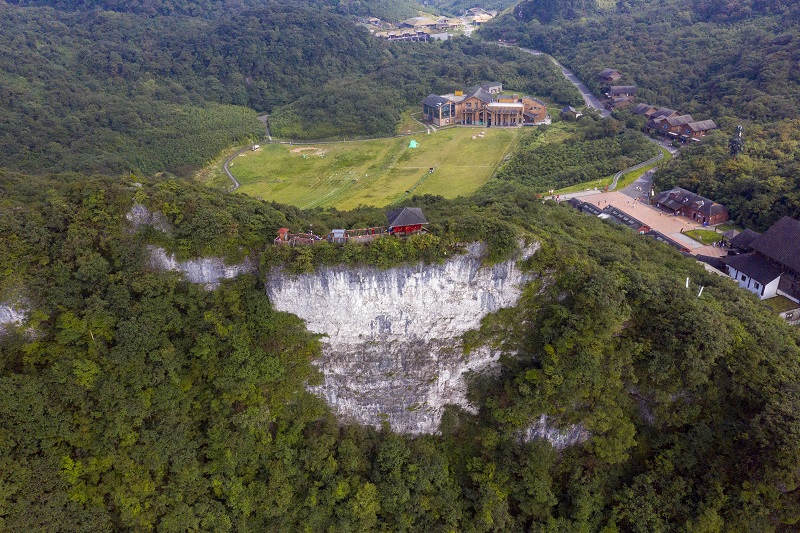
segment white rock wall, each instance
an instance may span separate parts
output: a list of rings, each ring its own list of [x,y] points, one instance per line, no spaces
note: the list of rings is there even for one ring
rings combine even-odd
[[[560,450],[584,442],[590,438],[590,434],[582,425],[572,425],[565,428],[561,428],[553,424],[552,420],[547,415],[541,415],[538,421],[526,430],[522,435],[522,440],[526,442],[536,439],[543,439],[548,441],[555,448]]]
[[[316,389],[343,419],[376,426],[387,420],[394,431],[409,433],[436,433],[445,404],[455,404],[469,409],[463,376],[467,371],[484,369],[496,361],[500,354],[478,349],[465,358],[460,340],[462,333],[479,327],[481,319],[489,313],[515,305],[528,278],[518,269],[516,260],[480,269],[480,247],[474,246],[467,255],[454,258],[444,264],[396,268],[382,271],[373,268],[351,269],[323,269],[313,274],[295,276],[273,271],[267,278],[267,293],[277,309],[295,314],[305,320],[310,331],[326,335],[323,340],[323,356],[320,366],[325,376],[323,385]],[[539,246],[531,246],[524,251],[523,258],[531,256]]]
[[[0,302],[0,335],[2,335],[5,327],[8,326],[17,326],[23,323],[27,317],[28,311],[23,306],[7,302]]]
[[[222,259],[216,257],[195,259],[184,261],[179,261],[171,254],[167,254],[164,249],[153,245],[148,245],[147,249],[150,256],[150,266],[155,269],[177,271],[182,272],[189,282],[203,284],[209,289],[213,289],[224,279],[231,279],[243,273],[251,273],[257,270],[255,264],[249,259],[235,265],[226,265]]]

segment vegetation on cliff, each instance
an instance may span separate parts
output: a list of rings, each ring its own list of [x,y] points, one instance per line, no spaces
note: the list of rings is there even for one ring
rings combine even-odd
[[[257,278],[248,275],[208,293],[171,274],[150,271],[144,247],[154,236],[152,231],[131,232],[124,215],[136,200],[163,211],[174,228],[172,237],[187,254],[217,252],[238,244],[252,252],[267,251],[276,226],[382,224],[381,209],[305,212],[198,188],[185,182],[143,182],[142,187],[79,175],[42,178],[5,174],[2,179],[0,230],[2,296],[24,288],[31,315],[25,326],[8,330],[0,344],[0,427],[3,492],[0,502],[0,523],[4,529],[99,531],[129,528],[232,530],[524,530],[543,528],[646,531],[702,528],[781,530],[796,521],[800,358],[797,335],[754,298],[659,243],[537,198],[534,189],[498,180],[471,198],[419,197],[412,201],[424,208],[436,236],[486,237],[496,250],[513,250],[520,230],[544,245],[529,265],[542,281],[529,287],[519,306],[488,317],[468,344],[491,342],[518,356],[502,358],[501,374],[474,378],[470,395],[480,410],[478,416],[454,409],[445,415],[441,436],[409,437],[338,423],[321,401],[303,389],[318,378],[310,364],[320,348],[296,318],[273,310]],[[544,413],[557,425],[580,424],[593,435],[588,443],[559,452],[543,441],[524,442],[520,437]]]

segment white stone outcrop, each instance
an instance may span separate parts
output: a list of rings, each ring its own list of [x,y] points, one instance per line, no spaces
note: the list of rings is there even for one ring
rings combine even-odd
[[[565,428],[561,428],[555,425],[549,416],[542,414],[535,424],[534,424],[522,433],[522,440],[526,442],[536,439],[542,439],[546,440],[554,447],[560,450],[575,445],[580,444],[588,440],[591,435],[582,425],[571,425]]]
[[[0,335],[6,326],[19,326],[26,320],[28,312],[24,307],[19,304],[17,304],[6,302],[0,302]]]
[[[187,280],[193,283],[203,284],[207,289],[214,289],[223,279],[231,279],[241,274],[257,272],[257,268],[254,262],[249,258],[240,263],[227,265],[222,258],[215,257],[192,259],[184,261],[178,261],[175,256],[166,252],[163,248],[149,244],[147,248],[149,256],[150,267],[157,270],[182,272]]]
[[[295,314],[306,321],[309,330],[323,335],[323,357],[319,365],[324,374],[324,383],[315,389],[344,420],[375,426],[387,421],[394,431],[407,433],[432,433],[437,431],[445,405],[454,404],[473,411],[466,398],[465,372],[485,369],[497,361],[500,354],[487,348],[475,350],[466,357],[460,340],[464,332],[478,328],[483,316],[516,304],[529,277],[518,268],[516,259],[489,267],[481,268],[482,247],[474,244],[468,254],[452,259],[441,265],[422,265],[381,270],[373,268],[326,268],[312,274],[292,275],[273,270],[267,278],[267,293],[277,309]],[[521,258],[529,258],[539,246],[526,247]]]
[[[130,223],[133,229],[137,230],[143,226],[148,226],[152,227],[158,231],[165,233],[171,233],[173,228],[164,214],[158,211],[152,213],[144,204],[136,203],[131,208],[125,216],[126,220]]]

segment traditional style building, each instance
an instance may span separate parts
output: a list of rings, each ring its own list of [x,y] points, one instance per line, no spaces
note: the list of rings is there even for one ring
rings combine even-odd
[[[533,97],[516,95],[508,96],[501,95],[502,85],[496,82],[469,88],[465,91],[456,91],[452,94],[440,95],[430,95],[422,101],[424,118],[435,125],[441,126],[454,124],[490,126],[521,126],[542,123],[547,119],[547,111],[545,103]]]
[[[748,242],[745,247],[753,251],[748,253],[728,256],[722,259],[726,266],[726,273],[742,287],[757,295],[762,300],[779,297],[783,297],[794,303],[800,302],[800,222],[789,217],[784,217],[769,228],[764,234],[759,235],[752,231],[748,236]],[[788,320],[800,319],[800,313],[796,316],[783,316]]]
[[[704,225],[715,225],[729,220],[729,214],[727,208],[720,204],[684,189],[676,187],[670,190],[664,191],[655,196],[654,204],[661,209],[671,214],[685,216]]]
[[[614,69],[607,68],[597,74],[597,78],[601,83],[609,85],[616,82],[622,78],[622,74],[618,71]]]
[[[409,235],[423,231],[424,227],[428,222],[420,208],[406,207],[392,209],[386,213],[388,233],[392,235],[401,236]]]

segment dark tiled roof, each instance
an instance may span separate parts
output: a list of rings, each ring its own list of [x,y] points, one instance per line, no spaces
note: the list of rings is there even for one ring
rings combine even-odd
[[[663,117],[667,117],[676,113],[676,111],[668,108],[659,108],[656,112],[651,115],[651,118],[656,119],[654,118]]]
[[[635,94],[637,87],[635,86],[611,86],[609,89],[609,94],[613,96],[616,95],[631,94]]]
[[[681,126],[695,122],[691,115],[681,115],[681,116],[666,118],[666,122],[671,126]]]
[[[386,213],[389,228],[397,226],[406,226],[420,224],[429,224],[420,208],[404,207],[391,210]]]
[[[599,75],[597,76],[604,77],[609,77],[614,76],[616,75],[621,76],[620,72],[614,69],[608,68],[607,68],[597,74]]]
[[[502,87],[502,83],[500,82],[490,82],[482,84],[481,85],[480,87],[487,91],[491,88],[494,87]]]
[[[705,120],[689,123],[688,126],[693,132],[699,132],[712,130],[717,128],[717,126],[713,120]]]
[[[493,96],[486,90],[480,86],[472,86],[474,87],[467,88],[463,95],[465,99],[472,97],[474,97],[485,103],[489,103],[493,101]]]
[[[800,222],[787,216],[781,219],[770,227],[766,232],[752,241],[750,245],[754,250],[795,271],[800,273]]]
[[[645,234],[651,237],[660,242],[665,243],[683,252],[688,252],[689,250],[684,244],[680,243],[660,232],[653,230],[650,231]]]
[[[655,109],[654,107],[648,104],[642,103],[640,103],[635,106],[632,110],[632,114],[642,115],[650,111]]]
[[[727,256],[722,259],[725,264],[765,285],[777,279],[781,274],[781,270],[771,262],[753,253],[731,256]]]
[[[563,113],[576,113],[577,111],[574,107],[570,106],[566,106],[560,111]]]
[[[433,94],[432,94],[423,99],[422,103],[429,106],[435,107],[450,103],[449,99]]]
[[[650,227],[624,212],[612,206],[607,206],[599,216],[604,219],[619,224],[626,226],[636,231],[646,228],[648,231]]]
[[[723,260],[719,257],[702,255],[698,254],[698,255],[693,256],[696,260],[704,263],[720,271],[725,272],[725,264]]]
[[[689,206],[695,210],[709,217],[721,213],[727,212],[727,208],[720,204],[684,189],[677,187],[670,190],[659,193],[655,198],[655,202],[675,211],[679,209],[683,206]]]
[[[756,238],[762,235],[758,233],[749,229],[745,229],[730,239],[730,243],[732,247],[738,248],[749,252],[751,242]]]

